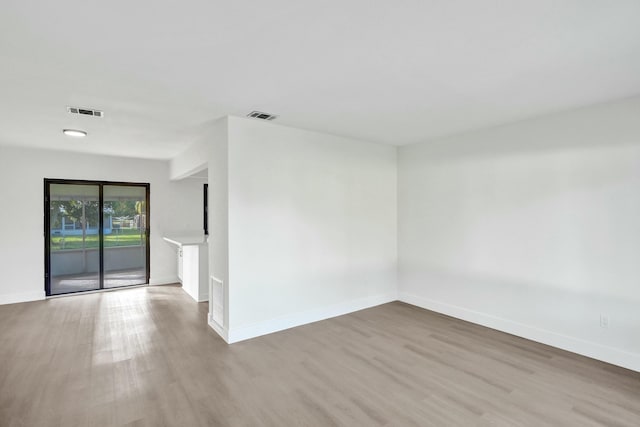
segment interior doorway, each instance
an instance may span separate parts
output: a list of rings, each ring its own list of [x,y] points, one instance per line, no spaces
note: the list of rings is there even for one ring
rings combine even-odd
[[[137,285],[148,284],[150,251],[149,242],[149,183],[138,183],[44,179],[45,239],[45,291],[48,296]]]

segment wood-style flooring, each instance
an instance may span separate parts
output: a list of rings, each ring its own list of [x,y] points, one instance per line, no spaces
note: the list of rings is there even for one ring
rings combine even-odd
[[[0,306],[0,426],[185,426],[453,426],[457,425],[548,426],[640,426],[640,374],[397,302],[227,346],[206,324],[207,305],[194,303],[178,286],[141,288]]]

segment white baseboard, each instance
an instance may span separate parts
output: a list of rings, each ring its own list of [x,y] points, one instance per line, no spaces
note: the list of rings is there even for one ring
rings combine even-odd
[[[233,329],[227,330],[227,343],[233,343],[303,325],[350,313],[364,309],[391,302],[397,300],[397,293],[392,293],[361,298],[333,305],[287,315],[265,321]]]
[[[149,281],[149,285],[154,286],[161,285],[165,285],[176,284],[180,283],[179,278],[176,276],[165,276],[163,277],[151,277]]]
[[[229,343],[228,334],[228,330],[225,328],[221,326],[216,322],[212,320],[211,315],[208,315],[208,323],[210,327],[228,343]]]
[[[611,347],[554,332],[476,311],[407,293],[400,291],[399,296],[400,301],[432,311],[447,315],[504,332],[592,358],[629,369],[640,372],[640,355]]]
[[[0,305],[18,303],[25,302],[42,300],[46,299],[45,290],[41,291],[21,293],[1,294],[0,297]]]
[[[200,303],[203,302],[208,302],[209,300],[208,295],[194,295],[186,290],[183,285],[182,289],[185,294],[186,294],[196,302]]]

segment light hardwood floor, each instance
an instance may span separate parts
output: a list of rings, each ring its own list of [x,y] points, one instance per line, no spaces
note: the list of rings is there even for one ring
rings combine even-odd
[[[640,426],[640,374],[400,303],[393,303],[228,346],[206,324],[207,305],[194,303],[179,287],[142,288],[54,299],[48,301],[0,306],[0,426],[298,426],[377,426],[521,425],[536,426]]]

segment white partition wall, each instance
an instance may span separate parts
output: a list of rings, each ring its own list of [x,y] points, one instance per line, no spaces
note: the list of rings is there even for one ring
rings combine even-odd
[[[254,120],[231,117],[225,121],[227,137],[218,141],[209,166],[209,186],[214,198],[210,215],[212,241],[227,232],[229,244],[211,243],[220,247],[212,251],[213,276],[225,284],[224,294],[228,301],[226,331],[228,340],[232,342],[391,301],[396,299],[396,148],[291,128]],[[221,211],[215,200],[223,204],[228,201],[228,209]],[[220,258],[228,255],[228,267]],[[224,254],[215,256],[217,249]]]

